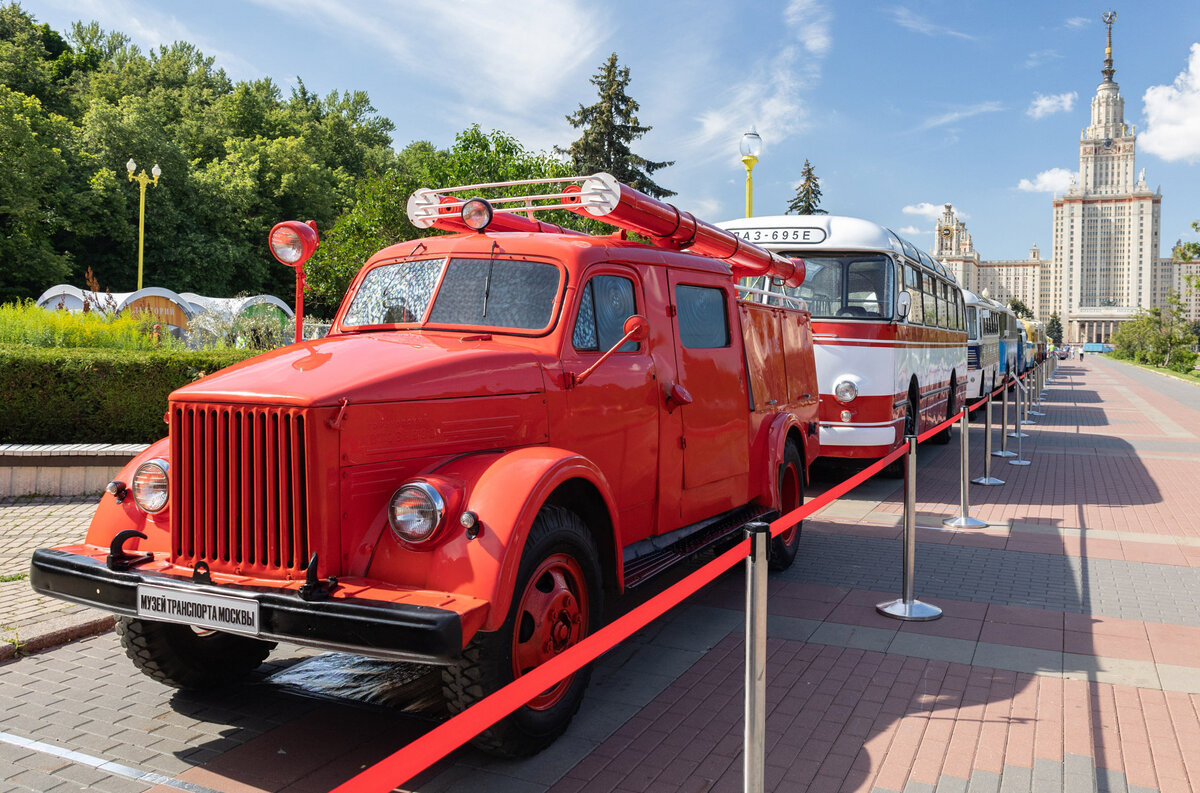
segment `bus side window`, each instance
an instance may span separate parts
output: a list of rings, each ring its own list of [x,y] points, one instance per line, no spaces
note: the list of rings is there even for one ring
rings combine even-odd
[[[934,327],[938,326],[938,309],[936,292],[937,288],[937,281],[932,275],[925,273],[922,278],[924,286],[924,298],[925,324]]]
[[[947,286],[945,282],[936,279],[934,283],[936,299],[938,310],[938,326],[942,328],[948,328],[952,324],[950,320],[950,313],[952,310],[946,300],[946,290]]]
[[[912,324],[924,324],[923,298],[920,272],[909,265],[904,265],[904,279],[905,289],[910,293],[911,305],[908,321]]]

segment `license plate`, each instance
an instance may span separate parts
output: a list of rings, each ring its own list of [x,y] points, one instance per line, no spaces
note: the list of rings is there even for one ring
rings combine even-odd
[[[180,623],[198,627],[254,635],[260,632],[260,619],[259,603],[255,600],[245,598],[221,596],[182,590],[150,584],[139,584],[137,591],[137,615],[149,619]]]

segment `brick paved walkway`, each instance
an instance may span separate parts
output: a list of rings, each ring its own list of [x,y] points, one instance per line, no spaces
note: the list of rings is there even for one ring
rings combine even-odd
[[[1120,365],[1090,356],[1085,365],[1065,362],[1025,447],[1034,464],[1023,469],[995,463],[1004,488],[972,488],[973,513],[992,524],[982,531],[944,531],[939,522],[958,511],[957,446],[921,450],[917,595],[944,608],[941,620],[903,624],[878,615],[873,605],[899,593],[898,482],[875,479],[807,524],[797,565],[770,581],[767,790],[956,793],[1027,791],[1197,791],[1200,787],[1200,529],[1200,388],[1194,405],[1179,405],[1131,379]],[[437,710],[411,716],[299,696],[269,684],[267,675],[308,654],[280,646],[256,683],[218,697],[177,694],[140,676],[122,656],[114,635],[106,633],[0,667],[0,790],[178,790],[182,783],[217,791],[325,791],[429,728]],[[423,793],[482,791],[736,791],[741,789],[743,579],[737,570],[599,661],[583,707],[565,737],[536,758],[502,763],[464,749],[409,784]],[[983,427],[971,428],[977,467]],[[148,772],[173,778],[155,788]],[[68,760],[53,753],[65,748],[83,754]]]
[[[31,652],[107,629],[112,626],[112,617],[103,612],[37,594],[30,587],[27,579],[31,555],[34,549],[81,541],[95,509],[95,499],[39,497],[0,498],[0,661],[10,659],[15,652]]]

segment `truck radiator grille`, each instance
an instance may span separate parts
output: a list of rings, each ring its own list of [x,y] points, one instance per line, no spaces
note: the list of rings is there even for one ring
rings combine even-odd
[[[304,412],[296,409],[175,404],[170,410],[171,467],[170,480],[173,557],[178,563],[190,566],[205,560],[213,570],[236,571],[250,575],[282,575],[305,568],[309,553],[307,493],[307,455]]]

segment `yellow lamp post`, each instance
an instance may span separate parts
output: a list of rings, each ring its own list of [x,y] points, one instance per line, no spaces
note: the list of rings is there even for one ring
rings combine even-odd
[[[753,127],[750,132],[745,133],[742,137],[739,147],[741,158],[746,170],[746,217],[753,217],[752,180],[752,171],[761,151],[762,141],[760,137]]]
[[[137,290],[143,289],[143,258],[145,199],[147,185],[157,185],[161,172],[160,168],[156,163],[151,170],[153,178],[147,176],[145,169],[135,177],[137,166],[131,157],[126,164],[129,181],[137,181],[140,186],[139,228],[138,251]]]

